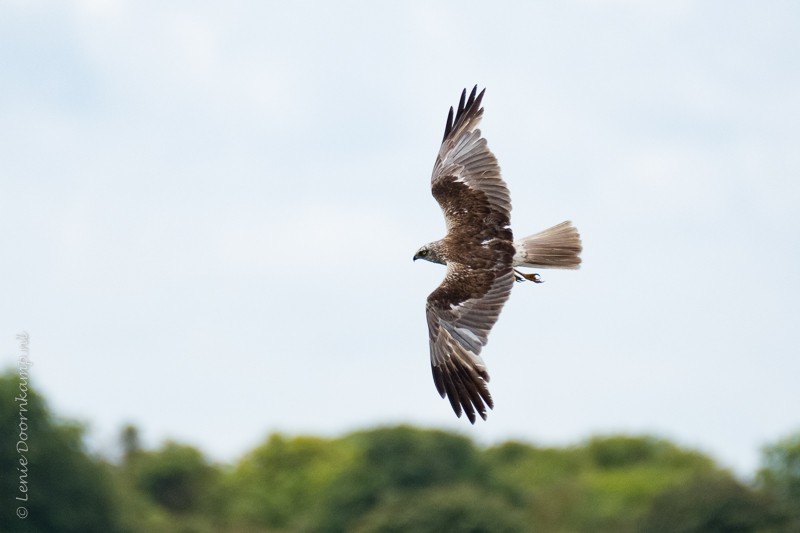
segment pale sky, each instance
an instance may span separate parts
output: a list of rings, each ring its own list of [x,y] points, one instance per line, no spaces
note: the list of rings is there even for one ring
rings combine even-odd
[[[30,333],[31,377],[58,415],[87,422],[93,448],[112,454],[122,424],[136,423],[150,446],[169,437],[198,446],[216,460],[232,461],[273,431],[333,435],[380,424],[410,423],[459,431],[486,445],[514,437],[542,445],[564,445],[609,432],[653,433],[705,452],[746,477],[758,466],[760,446],[800,429],[800,148],[800,5],[795,2],[590,0],[566,2],[179,2],[89,0],[77,2],[0,1],[0,280],[0,368],[16,367],[18,331]],[[443,221],[428,182],[449,107],[473,84],[485,87],[483,132],[500,162],[514,202],[512,226],[519,237],[571,218],[584,238],[584,267],[576,272],[541,271],[545,284],[518,284],[484,350],[496,406],[485,423],[458,419],[436,392],[430,374],[424,301],[445,275],[441,266],[411,260],[417,247],[444,235]]]

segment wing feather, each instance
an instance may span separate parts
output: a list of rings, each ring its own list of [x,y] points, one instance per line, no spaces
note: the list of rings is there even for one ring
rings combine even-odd
[[[484,272],[476,271],[460,265],[451,263],[444,281],[428,298],[426,312],[429,329],[432,372],[437,390],[442,397],[447,396],[455,413],[459,416],[464,412],[472,423],[476,421],[475,412],[486,420],[487,408],[493,408],[493,401],[488,389],[489,374],[479,353],[488,341],[488,333],[496,322],[503,306],[509,297],[514,280],[510,267],[496,271],[489,281]]]
[[[501,176],[499,164],[477,126],[483,115],[482,100],[485,90],[478,94],[476,85],[467,99],[466,89],[462,92],[457,111],[454,116],[452,106],[446,124],[444,137],[433,170],[431,180],[433,194],[443,211],[449,234],[483,239],[490,236],[513,240],[509,227],[511,206],[509,190]],[[494,215],[487,219],[488,214]]]
[[[474,194],[450,195],[437,194],[437,188],[441,188],[449,182],[464,183],[471,191],[483,192],[483,199],[488,209],[509,218],[511,213],[511,199],[505,182],[500,175],[500,166],[477,126],[483,116],[483,109],[481,103],[485,89],[475,96],[478,88],[476,84],[467,100],[465,89],[461,94],[457,112],[454,118],[452,106],[448,115],[444,136],[431,176],[431,184],[434,196],[441,207],[447,222],[448,230],[463,223],[458,218],[452,219],[454,213],[453,204],[470,207],[475,203]]]

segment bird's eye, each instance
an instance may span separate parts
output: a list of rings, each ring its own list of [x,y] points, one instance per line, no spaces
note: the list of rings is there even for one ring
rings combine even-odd
[[[428,250],[426,249],[421,249],[418,255],[422,257],[427,256],[428,252]]]

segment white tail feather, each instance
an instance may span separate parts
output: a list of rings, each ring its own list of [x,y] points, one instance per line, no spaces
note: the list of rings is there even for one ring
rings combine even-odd
[[[552,268],[575,269],[580,268],[582,245],[579,233],[569,220],[535,234],[515,241],[516,252],[513,260],[515,266],[538,268]]]

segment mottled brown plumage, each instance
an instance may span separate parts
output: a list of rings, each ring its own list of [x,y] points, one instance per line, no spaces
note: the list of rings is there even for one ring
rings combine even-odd
[[[463,90],[457,110],[450,109],[443,139],[432,174],[432,193],[443,211],[447,228],[446,237],[420,248],[414,257],[446,265],[447,273],[442,283],[427,299],[426,311],[429,333],[433,379],[441,397],[447,396],[455,413],[461,417],[462,409],[473,424],[477,414],[486,419],[487,407],[493,408],[493,401],[488,389],[489,376],[480,354],[516,279],[539,280],[533,276],[517,272],[513,266],[578,268],[581,245],[576,229],[566,222],[515,243],[510,226],[511,203],[508,189],[500,174],[499,164],[476,127],[483,114],[481,103],[485,91],[476,94],[477,85],[468,97]]]

